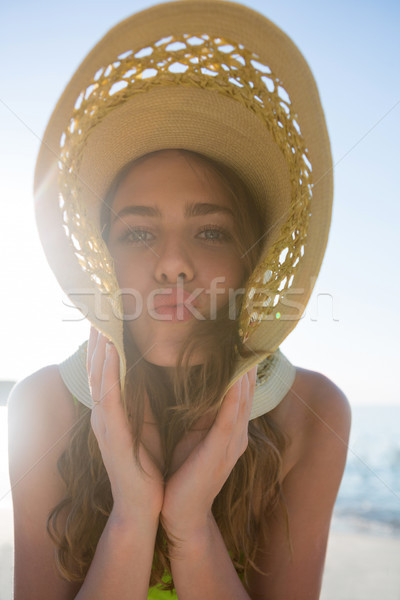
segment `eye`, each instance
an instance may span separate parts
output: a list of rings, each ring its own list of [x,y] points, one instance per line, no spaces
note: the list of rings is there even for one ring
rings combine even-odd
[[[201,239],[214,243],[219,243],[228,241],[232,239],[232,237],[228,230],[222,227],[215,225],[205,225],[201,230],[199,235],[204,234],[206,235]]]
[[[152,240],[154,238],[153,234],[144,228],[137,227],[134,229],[129,229],[120,236],[118,240],[120,242],[128,244],[149,244]]]

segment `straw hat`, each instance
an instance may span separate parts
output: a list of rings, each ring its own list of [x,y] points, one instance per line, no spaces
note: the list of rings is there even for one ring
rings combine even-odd
[[[239,332],[248,349],[261,350],[263,355],[237,359],[234,375],[227,389],[245,372],[263,359],[271,357],[302,316],[318,275],[328,240],[333,193],[332,164],[328,134],[317,88],[311,71],[297,47],[278,27],[259,13],[240,4],[219,0],[180,0],[157,5],[133,15],[112,28],[89,53],[70,80],[50,117],[38,155],[34,183],[35,211],[40,237],[49,263],[63,289],[93,324],[115,344],[120,357],[122,390],[127,371],[123,345],[123,314],[121,297],[110,254],[100,234],[100,208],[105,192],[116,174],[126,163],[151,151],[167,148],[183,148],[201,153],[233,168],[249,187],[268,224],[262,243],[261,259],[248,281],[239,320]],[[259,384],[253,406],[252,419],[263,392]]]

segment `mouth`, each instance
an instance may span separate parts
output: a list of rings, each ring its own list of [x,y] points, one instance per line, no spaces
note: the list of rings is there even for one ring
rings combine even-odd
[[[162,305],[158,306],[153,314],[154,317],[158,320],[173,322],[180,322],[187,321],[195,317],[193,314],[185,304],[178,304],[174,305]]]
[[[181,288],[176,289],[174,288],[166,288],[164,289],[156,290],[152,293],[152,297],[154,308],[157,309],[163,306],[173,307],[182,306],[194,306],[194,302],[195,298],[192,298],[192,294]]]
[[[149,299],[155,309],[162,307],[175,307],[183,306],[196,308],[198,304],[198,297],[202,294],[203,290],[199,288],[190,293],[182,288],[163,288],[151,292]]]
[[[150,315],[154,318],[158,320],[177,322],[182,321],[187,321],[194,318],[200,319],[204,318],[199,310],[199,297],[204,292],[203,288],[198,288],[194,291],[190,293],[184,289],[180,288],[160,288],[153,291],[149,294],[147,307]]]

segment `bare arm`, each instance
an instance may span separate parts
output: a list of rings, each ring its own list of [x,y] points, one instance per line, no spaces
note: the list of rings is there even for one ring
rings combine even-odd
[[[57,459],[66,447],[69,431],[74,421],[73,405],[65,392],[56,365],[37,372],[19,383],[13,390],[8,402],[9,434],[9,466],[14,515],[14,600],[24,600],[28,598],[48,600],[55,597],[61,600],[74,598],[81,584],[67,582],[61,579],[55,568],[53,545],[46,531],[46,522],[49,511],[63,498],[64,488],[63,483],[57,472]]]
[[[331,381],[318,374],[318,384],[312,398],[297,398],[304,411],[304,435],[297,461],[285,478],[283,484],[283,491],[289,515],[290,530],[294,557],[290,557],[289,549],[285,534],[285,524],[280,511],[268,518],[269,540],[259,539],[256,563],[264,571],[268,572],[269,576],[263,576],[253,570],[250,575],[250,591],[252,600],[319,600],[331,516],[345,466],[351,419],[350,407],[347,398]]]
[[[48,514],[64,495],[64,485],[57,471],[56,462],[68,442],[68,434],[76,418],[70,396],[59,376],[58,369],[54,366],[35,374],[16,387],[9,401],[10,445],[10,475],[13,492],[15,527],[15,571],[14,588],[15,600],[39,600],[85,598],[107,599],[124,598],[145,600],[147,595],[159,514],[155,508],[162,486],[160,481],[144,480],[138,485],[131,485],[138,473],[131,451],[130,442],[121,430],[119,420],[123,414],[117,397],[112,394],[104,395],[105,403],[92,411],[92,422],[112,484],[114,507],[99,542],[90,568],[83,584],[67,582],[56,571],[53,545],[46,531],[46,522]],[[105,389],[117,389],[111,381],[114,372],[111,363],[104,379]],[[139,504],[149,492],[153,492],[142,511]],[[150,468],[151,462],[146,452],[141,464]],[[98,352],[97,360],[104,363],[104,347]],[[95,371],[102,374],[96,362]],[[119,459],[112,463],[117,453]]]
[[[147,600],[155,540],[158,524],[158,519],[146,519],[131,517],[121,517],[112,511],[98,544],[95,555],[85,580],[76,598],[80,600],[96,598],[96,600],[126,599],[133,600]]]
[[[195,530],[186,529],[186,534],[181,537],[182,541],[172,555],[171,566],[176,589],[180,599],[185,600],[216,600],[222,598],[229,598],[229,600],[250,600],[250,597],[246,591],[236,571],[218,526],[212,514],[211,514],[201,527]]]
[[[189,502],[186,521],[166,514],[170,531],[182,539],[172,558],[171,563],[175,585],[180,598],[194,600],[206,597],[211,600],[224,597],[239,600],[315,600],[319,598],[329,527],[333,508],[345,465],[350,426],[350,411],[347,399],[339,389],[326,378],[318,376],[312,397],[297,398],[297,402],[302,402],[303,417],[295,425],[303,430],[302,442],[299,448],[296,462],[283,481],[283,490],[288,508],[294,555],[292,560],[285,536],[285,522],[277,512],[269,521],[270,535],[268,540],[260,539],[256,541],[258,548],[257,563],[262,570],[271,573],[266,578],[254,571],[250,572],[250,588],[248,594],[234,568],[221,534],[211,512],[196,512],[201,518],[196,518],[195,501]],[[207,480],[211,480],[215,470],[208,462]],[[204,490],[206,478],[202,481],[198,471],[196,477]],[[182,506],[180,513],[181,517],[185,514]],[[189,481],[189,470],[184,478]],[[194,495],[200,497],[200,488]],[[189,458],[187,468],[191,467]]]

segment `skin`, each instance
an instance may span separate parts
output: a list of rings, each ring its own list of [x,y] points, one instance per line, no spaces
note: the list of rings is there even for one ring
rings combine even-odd
[[[145,360],[164,367],[173,367],[176,362],[177,353],[184,338],[189,333],[193,319],[176,323],[156,318],[147,310],[149,296],[157,290],[168,292],[180,285],[189,293],[202,291],[195,299],[200,317],[210,316],[212,284],[219,278],[223,279],[215,296],[217,309],[229,301],[229,291],[239,288],[244,274],[243,265],[234,240],[235,229],[232,215],[222,213],[214,213],[185,217],[186,204],[213,204],[223,208],[232,208],[230,199],[218,178],[202,165],[176,151],[167,151],[159,155],[151,157],[134,167],[119,187],[113,201],[110,233],[107,245],[114,260],[116,274],[121,289],[134,289],[143,302],[143,309],[138,318],[128,321],[131,333]],[[137,305],[134,294],[127,294],[123,296],[125,315],[134,315]],[[126,213],[127,209],[137,206],[157,208],[159,216]]]
[[[14,512],[15,543],[14,600],[22,600],[28,597],[32,600],[71,600],[78,597],[144,599],[148,586],[155,535],[155,518],[142,518],[139,525],[129,517],[118,517],[112,511],[84,584],[67,582],[60,578],[54,567],[54,546],[46,532],[47,513],[64,497],[64,485],[57,471],[57,460],[68,444],[69,432],[78,418],[70,392],[61,379],[57,365],[51,365],[34,373],[17,384],[9,400],[9,460]],[[334,383],[319,373],[297,367],[295,382],[277,407],[270,412],[271,418],[292,438],[292,443],[284,454],[281,483],[288,507],[295,556],[291,561],[284,537],[284,524],[276,513],[265,517],[270,529],[270,540],[259,539],[255,542],[259,550],[257,565],[272,575],[266,578],[253,571],[250,576],[251,600],[318,600],[331,515],[345,463],[350,426],[350,409],[346,397]],[[225,585],[223,574],[227,572],[217,564],[213,555],[216,545],[207,553],[203,538],[197,533],[198,547],[184,546],[182,559],[172,562],[174,581],[183,588],[178,598],[193,598],[193,591],[198,589],[200,598],[205,581],[211,582],[214,574]],[[112,407],[103,405],[104,417],[112,422],[119,408],[117,404]],[[202,552],[205,568],[209,563],[209,572],[203,573],[199,566],[199,556]],[[187,457],[197,441],[192,439],[185,450]],[[119,443],[119,435],[109,438],[110,444]]]
[[[223,278],[223,284],[216,298],[217,308],[226,303],[229,297],[229,290],[238,288],[243,278],[244,271],[234,238],[235,228],[233,216],[222,212],[186,217],[185,210],[188,203],[201,205],[207,203],[232,210],[231,200],[217,177],[200,163],[176,151],[168,151],[146,160],[133,168],[117,190],[112,205],[112,216],[108,244],[121,290],[134,287],[144,301],[145,309],[148,305],[147,298],[157,289],[166,290],[176,287],[178,278],[188,293],[203,289],[197,307],[202,315],[209,314],[210,290],[216,278]],[[172,462],[173,475],[166,486],[160,511],[165,523],[179,523],[183,530],[196,525],[192,515],[199,515],[199,523],[210,518],[212,503],[239,457],[247,446],[247,425],[250,413],[256,375],[256,367],[241,378],[226,397],[224,405],[209,434],[205,436],[209,424],[205,418],[196,427],[198,433],[187,437],[176,449]],[[175,323],[155,318],[144,309],[138,319],[130,321],[130,331],[146,360],[167,368],[173,368],[180,343],[188,333],[193,320]],[[153,460],[150,473],[155,465],[163,466],[158,431],[153,427],[144,432],[144,442],[147,453]],[[225,451],[232,454],[231,460],[222,460],[219,470],[215,460],[218,450],[214,445],[225,441],[219,429],[229,417],[231,424]],[[151,216],[129,212],[126,209],[139,206],[157,208],[159,215]],[[215,465],[217,474],[215,480],[207,476],[211,463]],[[125,310],[129,315],[132,297],[128,295]],[[153,420],[150,405],[146,401],[146,416]],[[154,490],[147,498],[159,498],[160,490]],[[157,448],[157,453],[148,450],[148,446]],[[102,366],[97,363],[93,374]],[[159,472],[154,479],[159,482]],[[232,428],[234,422],[238,431]],[[194,446],[196,451],[188,452]]]
[[[148,476],[140,472],[133,457],[131,440],[119,392],[118,356],[112,343],[106,351],[106,339],[92,328],[88,348],[88,372],[94,405],[90,419],[110,479],[114,505],[83,585],[66,582],[59,578],[54,567],[53,546],[45,527],[48,512],[64,495],[64,485],[57,471],[57,459],[67,445],[69,432],[77,417],[70,393],[61,379],[56,365],[46,367],[19,383],[14,389],[9,402],[10,476],[13,492],[15,528],[15,600],[104,598],[141,599],[146,598],[158,521],[161,517],[169,533],[181,539],[181,545],[171,558],[172,572],[179,600],[215,599],[225,597],[246,600],[318,600],[331,516],[344,468],[350,427],[349,402],[339,388],[323,375],[297,367],[294,384],[270,416],[292,441],[283,456],[281,482],[289,513],[294,556],[290,557],[284,534],[284,524],[278,511],[260,517],[266,519],[270,534],[268,540],[257,538],[257,565],[271,576],[265,577],[252,570],[250,574],[250,596],[245,590],[237,575],[211,511],[212,503],[248,442],[247,433],[255,382],[256,368],[244,374],[227,393],[214,423],[202,422],[176,448],[173,463],[173,475],[165,486],[160,475],[162,457],[148,401],[140,458]],[[185,182],[198,198],[210,193],[209,184],[202,186],[198,174],[192,179],[185,163],[177,155],[169,155],[168,169],[146,162],[134,173],[135,183],[142,182],[150,186],[141,189],[140,202],[159,203],[164,192],[173,204],[174,219],[160,218],[156,225],[154,246],[157,256],[146,247],[120,248],[111,230],[109,242],[120,284],[129,287],[133,280],[145,296],[158,286],[171,286],[180,278],[190,291],[199,284],[206,289],[215,277],[227,272],[232,288],[240,282],[241,272],[232,247],[203,240],[198,234],[199,223],[188,223],[182,208],[185,199],[179,182]],[[145,358],[170,370],[179,344],[190,328],[190,322],[176,323],[151,322],[145,314],[131,329],[142,351],[148,350],[149,341],[156,340],[156,347]],[[132,253],[141,252],[140,267],[133,264]],[[115,202],[134,202],[121,192]],[[219,202],[224,202],[217,185],[212,187]],[[147,175],[152,172],[151,186]]]

